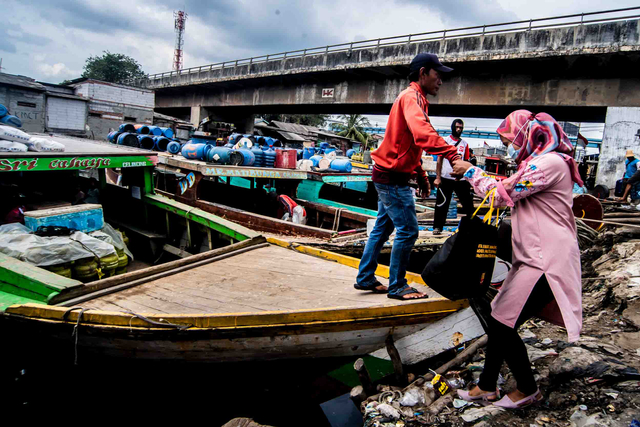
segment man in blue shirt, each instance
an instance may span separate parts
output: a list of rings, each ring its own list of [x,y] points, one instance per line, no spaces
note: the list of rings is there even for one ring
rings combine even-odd
[[[626,151],[625,170],[624,179],[630,179],[636,172],[639,168],[639,161],[634,155],[633,151],[630,149]]]

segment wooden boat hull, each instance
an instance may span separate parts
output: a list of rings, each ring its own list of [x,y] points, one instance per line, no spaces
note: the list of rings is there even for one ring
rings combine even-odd
[[[386,337],[391,334],[398,340],[422,329],[426,326],[462,308],[466,304],[440,300],[427,303],[411,303],[400,307],[381,306],[364,310],[338,309],[304,312],[276,313],[260,315],[243,314],[223,316],[167,316],[164,321],[183,325],[197,324],[188,329],[149,327],[147,322],[131,314],[99,311],[84,311],[78,330],[77,344],[73,335],[78,319],[79,311],[72,311],[65,320],[66,308],[34,304],[9,307],[1,318],[4,331],[10,330],[16,339],[28,337],[35,351],[50,351],[51,347],[77,351],[78,357],[95,358],[125,358],[203,362],[243,362],[255,360],[270,360],[364,355],[384,347]],[[163,321],[161,316],[148,315],[151,320]],[[222,325],[218,327],[202,327],[208,324]],[[256,321],[262,325],[253,325]]]

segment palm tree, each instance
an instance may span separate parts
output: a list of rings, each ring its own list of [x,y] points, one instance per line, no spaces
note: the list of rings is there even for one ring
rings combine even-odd
[[[370,127],[371,124],[367,118],[362,115],[356,114],[349,115],[342,115],[340,118],[345,124],[338,124],[337,127],[339,130],[338,135],[352,139],[361,142],[366,150],[368,143],[370,139],[370,135],[364,131],[364,127]]]

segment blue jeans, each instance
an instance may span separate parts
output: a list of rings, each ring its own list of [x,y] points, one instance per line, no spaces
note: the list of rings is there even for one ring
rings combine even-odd
[[[396,234],[392,249],[389,270],[389,293],[397,294],[404,290],[408,285],[405,277],[411,251],[418,236],[418,225],[415,207],[415,202],[410,187],[406,186],[388,185],[374,183],[378,196],[378,213],[375,225],[368,239],[359,267],[357,282],[363,286],[372,286],[376,281],[375,274],[378,264],[377,259],[382,248],[395,228]]]

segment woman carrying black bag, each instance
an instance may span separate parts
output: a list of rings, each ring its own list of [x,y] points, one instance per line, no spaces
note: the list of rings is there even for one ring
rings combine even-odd
[[[575,220],[571,209],[573,183],[582,184],[575,162],[571,156],[573,146],[559,124],[548,114],[542,113],[535,115],[523,109],[510,113],[497,130],[518,166],[517,173],[501,182],[466,162],[457,163],[453,173],[468,181],[473,187],[476,194],[482,197],[491,191],[495,194],[494,205],[512,207],[512,226],[513,266],[492,304],[492,312],[488,327],[488,342],[485,366],[478,385],[469,391],[458,390],[459,397],[469,401],[494,401],[493,405],[512,409],[524,407],[540,401],[542,396],[535,382],[525,346],[516,329],[530,317],[537,316],[566,328],[569,341],[578,340],[582,325],[580,256],[576,236]],[[500,399],[496,386],[500,368],[505,360],[517,382],[517,389]]]

